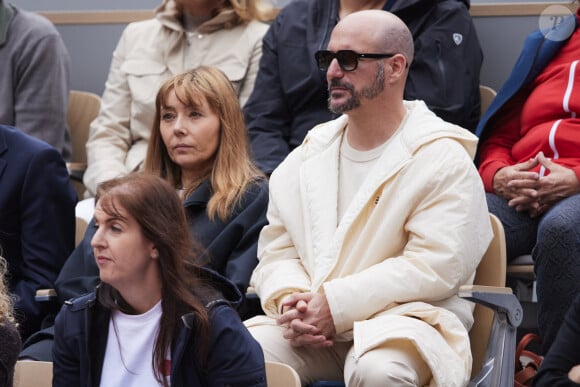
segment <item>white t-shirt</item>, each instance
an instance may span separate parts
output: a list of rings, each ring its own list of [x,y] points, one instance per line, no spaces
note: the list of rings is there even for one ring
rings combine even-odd
[[[388,141],[371,150],[361,151],[352,148],[348,142],[347,136],[345,131],[340,151],[339,170],[338,205],[338,219],[341,219],[358,190],[362,185],[368,174],[382,153]]]
[[[387,145],[393,137],[404,125],[409,115],[408,109],[405,115],[396,131],[382,144],[372,149],[365,151],[356,150],[349,145],[347,136],[348,126],[343,134],[343,138],[340,145],[339,173],[338,192],[338,204],[337,213],[339,223],[352,200],[368,175],[382,154]]]
[[[101,386],[114,387],[136,387],[161,386],[155,378],[152,360],[155,341],[159,330],[159,324],[162,313],[161,300],[155,306],[145,313],[138,315],[130,315],[117,311],[113,311],[109,323],[109,330],[101,377]],[[167,358],[166,377],[169,378],[170,368],[170,354],[168,349]]]

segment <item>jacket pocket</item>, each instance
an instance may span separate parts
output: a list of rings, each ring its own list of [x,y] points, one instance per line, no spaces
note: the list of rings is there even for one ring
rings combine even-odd
[[[169,76],[168,70],[166,64],[144,59],[132,59],[124,62],[121,66],[121,71],[126,74],[128,84],[131,94],[134,103],[141,104],[148,106],[153,103],[158,90],[162,84]]]
[[[247,68],[243,63],[236,61],[230,61],[214,65],[223,72],[232,84],[237,94],[239,95],[240,89],[246,76]]]

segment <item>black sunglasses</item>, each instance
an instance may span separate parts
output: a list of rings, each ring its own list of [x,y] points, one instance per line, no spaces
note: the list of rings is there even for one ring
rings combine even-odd
[[[340,50],[336,52],[325,50],[320,50],[315,53],[315,58],[319,69],[323,71],[327,71],[333,59],[336,58],[340,67],[344,71],[354,71],[358,65],[359,59],[381,59],[393,57],[396,54],[390,53],[379,54],[375,53],[360,53],[350,50]]]

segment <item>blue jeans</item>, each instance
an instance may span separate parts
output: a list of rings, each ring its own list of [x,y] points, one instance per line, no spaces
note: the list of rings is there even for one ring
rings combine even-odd
[[[580,291],[580,194],[563,199],[551,208],[539,218],[532,219],[525,213],[520,213],[509,207],[505,199],[490,193],[486,194],[489,211],[500,219],[504,227],[506,239],[506,246],[508,262],[519,255],[532,253],[535,264],[539,312],[538,313],[538,325],[543,344],[542,348],[544,353],[548,350],[552,343],[568,308]]]

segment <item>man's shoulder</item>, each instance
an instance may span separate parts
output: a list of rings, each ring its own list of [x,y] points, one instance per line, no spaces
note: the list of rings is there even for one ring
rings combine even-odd
[[[444,1],[439,1],[435,2],[435,7],[436,7],[443,10],[450,10],[458,12],[466,12],[468,13],[470,7],[469,2],[460,0],[442,0]]]
[[[428,0],[417,0],[409,2],[402,2],[401,8],[396,9],[392,12],[404,20],[416,39],[418,34],[425,32],[430,33],[430,27],[437,26],[438,30],[459,29],[459,31],[473,28],[473,21],[469,11],[468,3],[458,0],[444,0],[435,2]]]
[[[334,3],[335,0],[293,0],[281,10],[277,18],[277,23],[285,25],[290,24],[302,24],[306,20],[312,21],[317,20],[323,20],[332,12],[337,13]]]
[[[288,184],[287,176],[293,176],[302,163],[310,158],[319,154],[329,148],[338,140],[341,135],[343,130],[347,123],[348,117],[344,115],[333,120],[318,124],[307,133],[301,145],[292,150],[289,154],[273,172],[270,181],[270,191],[272,188],[272,182],[281,182],[285,185]]]
[[[398,15],[404,15],[404,19],[409,20],[421,19],[425,16],[439,13],[460,12],[469,15],[470,2],[465,0],[441,0],[437,1],[427,0],[409,0],[411,1],[400,2],[392,8],[392,12]]]
[[[348,115],[343,115],[335,119],[318,124],[308,131],[301,145],[296,148],[292,153],[301,153],[303,158],[308,158],[326,149],[332,145],[342,133],[343,130],[347,124],[348,120]]]
[[[470,1],[461,0],[440,0],[434,2],[430,0],[417,0],[405,3],[398,9],[412,9],[413,13],[417,17],[428,12],[431,13],[440,13],[459,12],[469,16]]]
[[[319,141],[326,143],[332,139],[346,126],[348,119],[348,115],[342,115],[334,119],[319,123],[312,128],[308,133],[305,138],[304,143],[308,143],[313,140]]]
[[[18,149],[21,158],[24,155],[34,155],[43,152],[49,152],[53,151],[58,154],[57,150],[47,143],[29,135],[17,128],[9,126],[0,125],[0,137],[9,149]]]
[[[427,107],[423,101],[418,100],[413,102],[406,101],[405,104],[409,110],[409,113],[402,131],[402,142],[408,149],[411,154],[415,154],[422,151],[426,145],[442,146],[449,149],[450,144],[455,144],[451,147],[462,151],[473,157],[477,142],[477,137],[467,130],[461,127],[443,120],[437,116]]]
[[[55,26],[46,18],[34,12],[27,11],[22,9],[16,8],[10,28],[12,36],[24,39],[29,39],[33,41],[49,36],[60,36]]]
[[[295,14],[296,12],[300,12],[306,10],[310,7],[315,3],[319,3],[321,0],[294,0],[284,6],[280,12],[280,15],[284,15]]]

